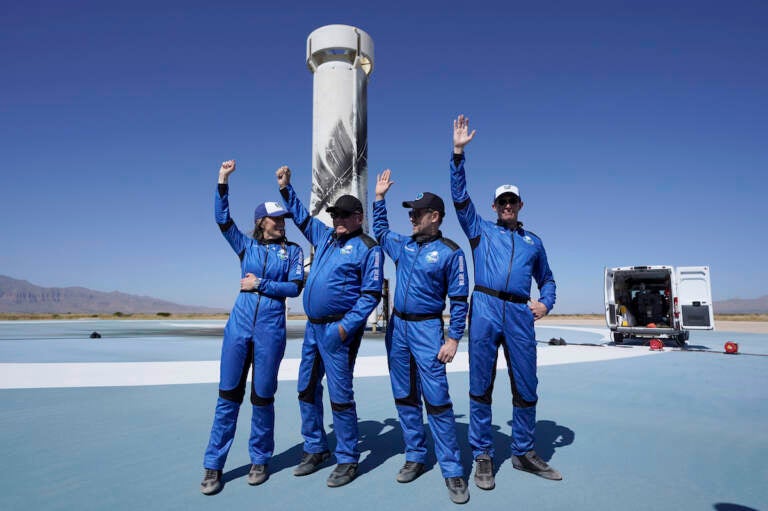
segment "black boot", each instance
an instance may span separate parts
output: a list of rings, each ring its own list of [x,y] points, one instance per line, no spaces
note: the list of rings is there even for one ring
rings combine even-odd
[[[495,482],[493,470],[494,469],[492,460],[488,454],[482,454],[477,457],[475,461],[475,471],[474,480],[478,488],[485,490],[491,490],[495,488]]]
[[[295,467],[293,472],[295,476],[302,476],[310,474],[318,470],[321,464],[330,457],[330,451],[325,451],[320,453],[310,453],[304,452],[300,463]]]
[[[218,493],[222,487],[222,470],[205,469],[204,476],[200,488],[201,492],[206,495],[212,495]]]
[[[265,464],[252,464],[248,476],[248,485],[257,485],[261,484],[267,480],[268,476],[267,465]]]
[[[554,480],[562,480],[562,474],[547,464],[544,460],[540,458],[534,450],[532,450],[523,455],[519,456],[515,455],[510,456],[514,468],[520,470],[526,471],[547,479]]]
[[[469,493],[467,484],[462,477],[451,477],[445,479],[447,488],[448,488],[449,497],[451,501],[457,504],[463,504],[469,501]]]
[[[424,469],[424,464],[422,463],[410,461],[406,461],[404,465],[400,470],[396,478],[397,482],[403,483],[407,483],[411,482],[417,478],[423,473]]]
[[[356,463],[339,463],[327,479],[327,485],[330,487],[337,487],[345,485],[351,482],[356,477],[358,464]]]

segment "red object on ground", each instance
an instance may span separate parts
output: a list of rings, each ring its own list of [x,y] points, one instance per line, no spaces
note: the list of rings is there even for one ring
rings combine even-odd
[[[738,352],[738,344],[734,342],[730,341],[729,341],[724,344],[725,353],[728,354],[737,354]]]
[[[650,343],[650,350],[655,351],[662,351],[664,346],[663,342],[659,339],[651,339],[649,345]]]
[[[658,326],[654,323],[649,323],[645,326],[648,328],[655,328]]]

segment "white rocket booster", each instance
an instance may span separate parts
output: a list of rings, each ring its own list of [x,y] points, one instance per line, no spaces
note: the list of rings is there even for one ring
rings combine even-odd
[[[332,221],[324,209],[333,204],[339,196],[347,194],[354,195],[367,207],[367,81],[373,70],[373,40],[365,31],[348,25],[326,25],[315,30],[308,36],[306,57],[308,67],[313,73],[313,140],[312,189],[309,209],[311,214],[330,226]],[[364,221],[364,227],[367,232],[368,221]]]

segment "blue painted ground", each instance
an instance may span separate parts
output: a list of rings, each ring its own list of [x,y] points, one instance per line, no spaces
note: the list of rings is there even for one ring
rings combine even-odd
[[[708,332],[693,334],[691,345],[711,352],[669,352],[658,356],[541,367],[536,450],[565,476],[562,482],[547,481],[513,469],[507,458],[511,395],[505,373],[499,373],[494,398],[497,457],[497,488],[487,493],[476,488],[471,479],[471,457],[466,441],[468,402],[468,373],[449,374],[472,498],[464,509],[502,509],[637,510],[658,509],[731,511],[768,508],[768,356],[716,354],[726,340],[738,341],[742,352],[768,354],[768,340],[764,335]],[[243,405],[238,433],[225,470],[226,485],[221,493],[210,498],[199,494],[202,456],[209,432],[217,391],[216,384],[167,385],[163,386],[0,390],[0,447],[6,469],[0,479],[0,510],[77,510],[318,509],[402,509],[451,508],[437,465],[412,484],[397,484],[394,478],[404,459],[387,377],[368,377],[355,380],[363,453],[360,477],[347,487],[331,489],[324,484],[331,465],[310,476],[296,479],[291,472],[301,452],[295,381],[281,381],[276,400],[277,426],[275,456],[270,466],[271,478],[256,488],[245,483],[249,464],[246,447],[251,405]],[[27,330],[19,323],[0,323],[0,363],[16,362],[212,360],[218,357],[221,341],[215,335],[197,336],[184,332],[174,336],[162,322],[113,322],[53,322]],[[564,337],[570,342],[598,343],[603,337],[595,333],[538,327],[537,338]],[[369,336],[360,356],[384,354],[380,337]],[[82,333],[111,331],[115,333],[96,342],[82,338]],[[292,340],[286,357],[298,357],[298,340]]]

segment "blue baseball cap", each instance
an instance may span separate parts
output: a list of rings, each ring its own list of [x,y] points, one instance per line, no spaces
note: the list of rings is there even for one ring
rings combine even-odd
[[[254,222],[259,222],[257,221],[264,217],[282,217],[293,218],[292,214],[284,208],[277,202],[264,202],[255,208],[254,217]]]

